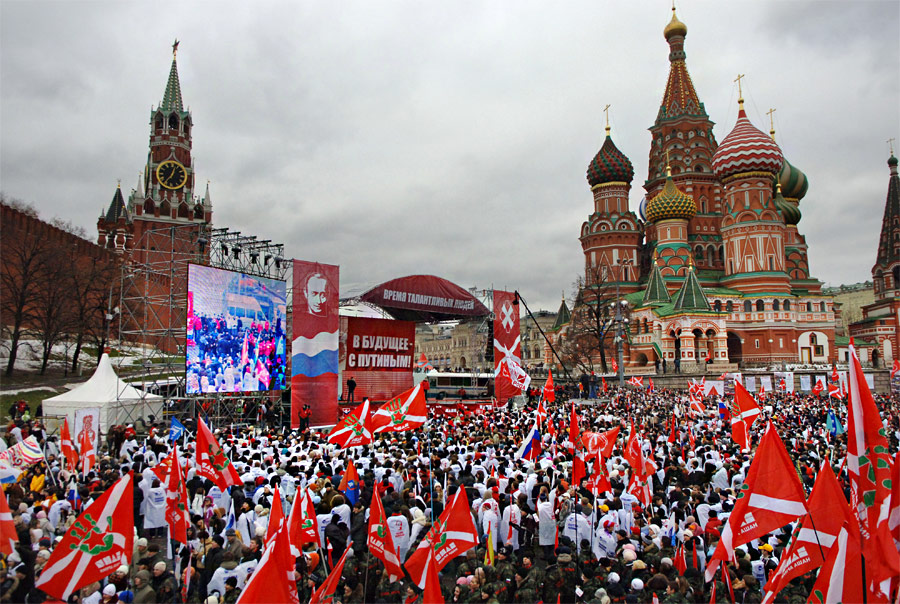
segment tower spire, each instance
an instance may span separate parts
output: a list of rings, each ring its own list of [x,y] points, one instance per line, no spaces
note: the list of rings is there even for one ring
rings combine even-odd
[[[183,102],[177,68],[177,62],[176,58],[179,42],[177,39],[172,47],[173,49],[173,58],[165,90],[163,99],[160,105],[162,111],[167,113],[172,111],[183,112]]]

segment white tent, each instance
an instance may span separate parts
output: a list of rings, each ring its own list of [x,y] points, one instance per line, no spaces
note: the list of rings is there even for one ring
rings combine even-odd
[[[105,433],[110,425],[133,422],[140,417],[147,418],[150,414],[160,419],[163,413],[164,405],[163,397],[143,392],[120,379],[113,368],[108,354],[104,353],[93,375],[89,380],[69,391],[43,401],[43,413],[47,416],[65,416],[69,418],[70,426],[74,426],[74,416],[77,409],[100,408],[100,430]]]

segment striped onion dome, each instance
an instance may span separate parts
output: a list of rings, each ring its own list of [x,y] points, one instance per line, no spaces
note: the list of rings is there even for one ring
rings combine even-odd
[[[680,191],[672,180],[671,169],[667,166],[667,173],[666,182],[662,190],[647,203],[646,213],[648,220],[652,222],[669,219],[684,219],[689,220],[696,215],[696,204],[692,197]]]
[[[805,174],[794,166],[785,158],[783,165],[778,175],[778,183],[780,184],[782,193],[785,198],[800,200],[806,195],[808,188],[808,180]]]
[[[631,161],[614,144],[609,134],[608,126],[605,140],[600,150],[589,164],[587,171],[587,179],[591,187],[611,182],[618,182],[631,183],[634,176],[634,171]]]
[[[752,172],[768,172],[774,175],[779,173],[783,164],[783,156],[781,150],[771,138],[753,126],[747,117],[743,107],[743,99],[739,99],[740,106],[737,123],[734,128],[725,138],[719,146],[712,159],[712,167],[714,172],[719,180],[741,173]]]

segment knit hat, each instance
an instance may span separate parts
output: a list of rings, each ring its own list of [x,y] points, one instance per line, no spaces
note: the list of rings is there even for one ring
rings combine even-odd
[[[642,580],[637,578],[636,578],[632,580],[631,585],[631,589],[635,591],[639,591],[643,589],[644,588],[644,584]]]
[[[115,585],[111,584],[109,584],[104,587],[102,594],[105,596],[113,596],[117,594]]]
[[[165,571],[167,567],[166,563],[163,561],[157,561],[154,566],[154,570]]]

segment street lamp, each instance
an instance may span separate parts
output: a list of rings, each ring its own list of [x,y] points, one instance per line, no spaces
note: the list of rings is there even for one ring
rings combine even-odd
[[[619,259],[617,263],[619,267],[619,274],[616,283],[616,296],[615,313],[616,333],[615,342],[618,367],[617,374],[619,388],[625,388],[624,371],[624,356],[623,343],[625,332],[625,328],[628,324],[629,320],[623,316],[623,310],[627,305],[627,301],[619,299],[619,284],[622,279],[625,267],[632,265],[632,259]]]

